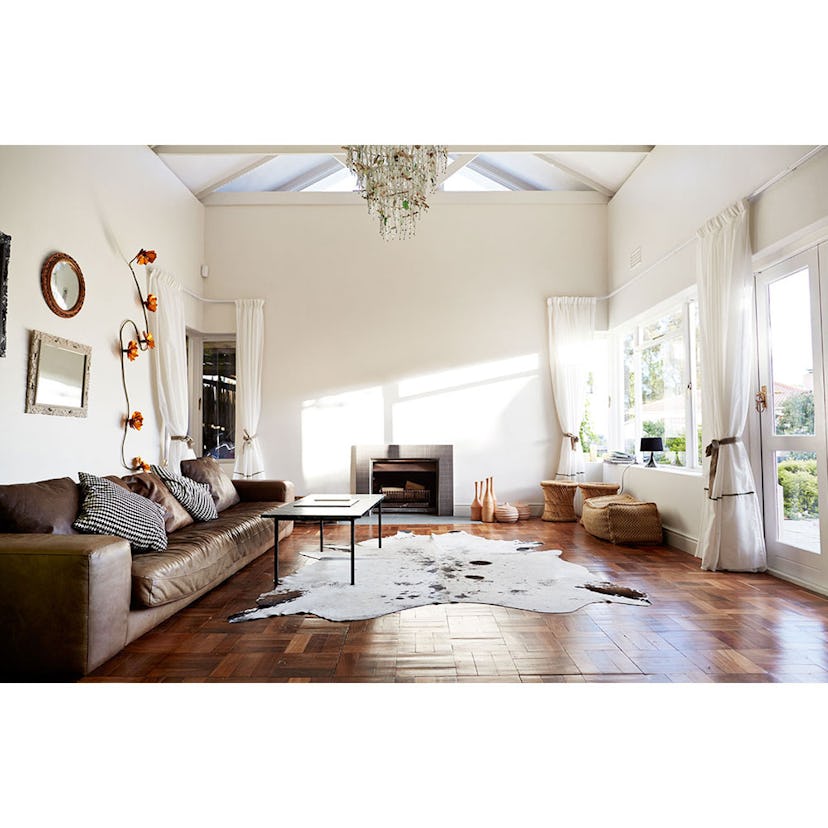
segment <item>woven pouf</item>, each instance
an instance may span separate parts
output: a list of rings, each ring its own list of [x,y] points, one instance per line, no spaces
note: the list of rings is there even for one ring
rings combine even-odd
[[[504,503],[497,506],[495,510],[495,521],[503,523],[510,523],[517,522],[519,515],[518,509],[508,503]]]
[[[531,518],[531,508],[530,504],[526,503],[515,503],[514,505],[518,512],[518,520],[525,520]]]
[[[544,510],[541,518],[546,521],[565,522],[577,520],[574,509],[574,498],[578,484],[570,481],[545,480],[540,483],[544,496]]]
[[[591,498],[584,503],[582,521],[584,528],[592,535],[617,544],[661,543],[662,539],[662,527],[656,503],[638,501],[629,494],[615,494]]]

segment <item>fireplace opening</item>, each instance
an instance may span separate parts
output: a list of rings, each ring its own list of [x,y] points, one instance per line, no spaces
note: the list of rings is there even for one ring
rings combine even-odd
[[[379,493],[384,489],[383,512],[416,512],[441,516],[454,515],[453,456],[453,446],[448,444],[368,444],[351,446],[351,493]]]
[[[371,460],[371,492],[384,494],[383,511],[391,513],[410,513],[437,514],[438,461],[427,459],[391,459],[384,458]]]

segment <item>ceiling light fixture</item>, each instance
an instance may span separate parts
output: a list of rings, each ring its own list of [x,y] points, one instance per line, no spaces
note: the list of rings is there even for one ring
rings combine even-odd
[[[355,145],[342,147],[347,151],[346,166],[356,175],[360,194],[367,200],[369,214],[379,220],[381,237],[386,240],[406,238],[415,234],[415,225],[422,211],[428,209],[427,197],[436,190],[445,173],[447,165],[447,147],[442,145]]]

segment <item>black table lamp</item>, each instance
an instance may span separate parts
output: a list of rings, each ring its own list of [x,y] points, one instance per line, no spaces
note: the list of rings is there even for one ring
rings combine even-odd
[[[663,445],[662,438],[658,437],[642,437],[640,444],[640,451],[645,452],[650,451],[650,456],[649,460],[644,466],[648,468],[655,468],[657,465],[654,460],[653,453],[663,451]]]

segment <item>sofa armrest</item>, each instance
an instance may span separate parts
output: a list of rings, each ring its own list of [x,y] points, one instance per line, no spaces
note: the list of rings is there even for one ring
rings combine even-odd
[[[239,494],[241,501],[254,502],[292,502],[295,498],[294,484],[290,481],[272,480],[233,479],[233,484]]]
[[[0,624],[4,632],[0,639],[0,675],[7,679],[22,680],[77,677],[89,673],[125,646],[130,599],[132,558],[128,541],[111,536],[34,534],[0,534]]]

